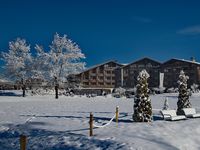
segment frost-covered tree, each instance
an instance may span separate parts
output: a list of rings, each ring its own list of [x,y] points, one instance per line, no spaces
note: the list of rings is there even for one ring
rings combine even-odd
[[[85,68],[85,63],[81,61],[85,58],[85,57],[78,45],[75,43],[65,35],[64,36],[60,36],[56,33],[53,40],[51,45],[48,47],[50,47],[50,51],[48,52],[44,52],[43,48],[40,46],[36,45],[36,47],[35,47],[37,51],[39,56],[41,56],[40,60],[41,64],[38,70],[40,70],[39,74],[43,75],[46,79],[53,81],[55,85],[55,90],[59,89],[58,88],[59,83],[66,81],[67,76],[71,74],[75,74],[81,71]]]
[[[81,60],[85,58],[85,56],[81,51],[81,50],[77,44],[75,43],[65,35],[63,37],[56,33],[54,36],[54,38],[51,45],[50,44],[50,49],[49,53],[44,53],[44,52],[40,46],[37,46],[36,49],[42,51],[43,55],[45,55],[46,56],[42,59],[47,59],[44,61],[48,63],[47,64],[49,72],[49,77],[53,78],[57,78],[57,79],[59,82],[64,81],[69,74],[74,74],[81,71],[85,68],[85,63]]]
[[[36,79],[49,80],[49,68],[50,70],[49,63],[49,53],[45,52],[44,51],[43,47],[36,44],[35,48],[36,52],[36,57],[35,55],[34,60],[32,64],[32,78]]]
[[[178,109],[177,110],[177,114],[180,115],[184,114],[182,110],[184,108],[190,108],[191,106],[191,104],[189,100],[189,92],[187,88],[187,80],[189,79],[188,75],[187,77],[182,69],[179,76],[178,86],[179,92],[179,93],[177,105]]]
[[[168,110],[169,108],[168,98],[166,97],[164,102],[163,109],[164,110]]]
[[[68,74],[66,81],[67,79],[67,83],[65,85],[66,88],[69,89],[74,89],[79,87],[80,83],[80,82],[79,78],[74,75],[75,74],[70,74],[69,76]]]
[[[9,49],[7,53],[6,52],[2,53],[3,60],[5,63],[5,68],[7,77],[8,76],[12,79],[16,80],[20,80],[22,85],[23,95],[24,96],[25,96],[26,80],[28,78],[31,76],[31,69],[32,57],[30,51],[30,45],[27,44],[25,39],[22,39],[18,38],[14,41],[9,42]]]
[[[137,78],[138,83],[136,87],[137,88],[136,95],[134,101],[134,109],[133,120],[137,122],[150,122],[152,118],[152,112],[151,99],[150,99],[148,94],[149,88],[148,90],[148,85],[147,81],[150,76],[149,75],[146,71],[147,70],[142,70],[139,74]]]

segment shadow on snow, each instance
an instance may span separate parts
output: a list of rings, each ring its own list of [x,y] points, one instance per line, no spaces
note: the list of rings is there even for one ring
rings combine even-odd
[[[110,139],[97,139],[94,137],[89,137],[81,134],[71,133],[74,131],[69,132],[63,131],[50,131],[42,129],[38,129],[33,127],[33,123],[39,125],[45,125],[45,123],[41,122],[31,122],[31,123],[19,125],[6,124],[5,126],[9,127],[9,130],[5,131],[0,131],[0,142],[1,150],[14,150],[19,149],[19,138],[21,134],[26,135],[27,137],[27,149],[36,150],[40,149],[41,150],[47,149],[50,150],[89,150],[100,149],[105,150],[110,148],[111,149],[128,149],[124,144],[120,143],[117,142]],[[89,129],[84,129],[87,130]]]

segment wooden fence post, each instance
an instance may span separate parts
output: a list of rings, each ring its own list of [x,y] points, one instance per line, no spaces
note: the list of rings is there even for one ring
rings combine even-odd
[[[119,112],[119,106],[117,106],[116,109],[116,123],[118,124]]]
[[[26,150],[27,137],[24,135],[20,135],[20,150]]]
[[[89,123],[90,127],[89,136],[93,136],[93,115],[94,114],[90,113],[90,119]]]

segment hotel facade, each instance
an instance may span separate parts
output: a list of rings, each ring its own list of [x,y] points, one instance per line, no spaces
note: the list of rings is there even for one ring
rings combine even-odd
[[[149,86],[151,88],[164,86],[162,87],[169,88],[174,87],[175,89],[178,85],[177,82],[179,78],[180,71],[183,70],[188,77],[189,75],[188,86],[195,84],[200,85],[200,64],[194,60],[189,60],[177,59],[173,58],[163,63],[146,57],[126,65],[121,64],[115,61],[109,61],[92,67],[76,75],[80,81],[81,87],[86,88],[116,88],[120,87],[127,88],[134,88],[137,83],[137,76],[141,70],[146,69],[150,76],[148,80]]]

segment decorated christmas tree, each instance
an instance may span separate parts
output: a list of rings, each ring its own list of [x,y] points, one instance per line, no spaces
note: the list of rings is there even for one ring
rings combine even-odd
[[[183,113],[182,109],[185,108],[191,108],[191,104],[189,100],[189,92],[187,88],[187,81],[189,78],[189,77],[185,75],[184,71],[182,70],[180,73],[179,78],[178,85],[179,83],[178,89],[179,87],[179,93],[177,105],[178,109],[177,110],[177,114],[179,115],[183,115]]]
[[[133,120],[137,122],[150,122],[152,118],[152,110],[151,101],[149,97],[148,92],[149,92],[148,85],[147,81],[150,76],[149,75],[146,71],[147,70],[142,70],[139,74],[137,78],[138,82],[137,86],[135,87],[137,88],[136,95],[134,101],[134,109]]]

